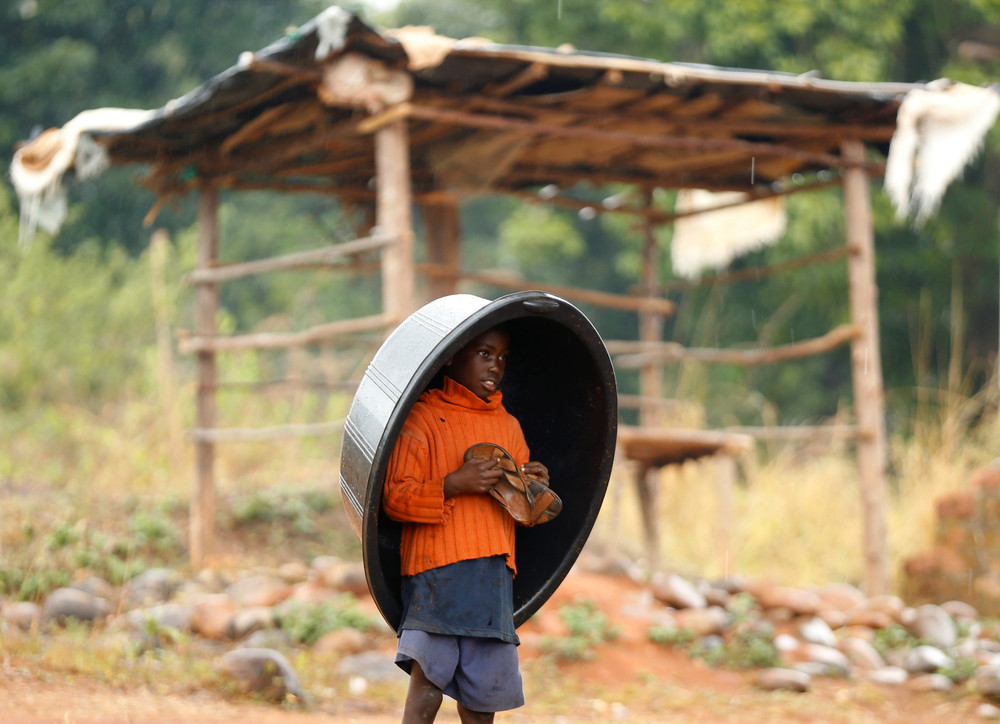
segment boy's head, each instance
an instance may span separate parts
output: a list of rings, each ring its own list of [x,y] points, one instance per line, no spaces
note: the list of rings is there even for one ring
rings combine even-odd
[[[506,329],[498,325],[482,333],[469,342],[446,363],[444,370],[446,374],[484,400],[497,391],[504,376],[510,345],[510,336]]]

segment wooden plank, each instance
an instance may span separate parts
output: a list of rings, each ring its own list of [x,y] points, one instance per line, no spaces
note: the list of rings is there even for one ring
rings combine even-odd
[[[285,270],[329,265],[343,257],[383,248],[395,242],[393,238],[378,233],[364,238],[311,250],[274,257],[224,265],[206,269],[198,269],[186,275],[182,281],[191,284],[212,284],[280,270]]]
[[[839,326],[822,336],[794,343],[766,348],[742,349],[686,348],[677,343],[669,342],[660,343],[607,341],[606,346],[610,354],[616,355],[615,366],[624,369],[641,367],[651,361],[672,362],[695,361],[706,363],[733,364],[747,366],[776,363],[824,353],[862,336],[862,328],[856,324],[846,324]]]
[[[844,210],[847,229],[847,243],[852,252],[848,258],[849,303],[852,321],[862,332],[851,341],[851,362],[855,412],[859,427],[869,435],[858,441],[857,447],[862,505],[865,560],[865,592],[870,596],[889,593],[887,536],[886,527],[886,442],[883,383],[879,340],[878,293],[876,281],[874,236],[867,177],[861,170],[849,169],[844,175]],[[849,162],[864,157],[865,149],[861,141],[845,141],[841,152]]]
[[[199,443],[240,442],[263,441],[303,437],[311,437],[338,434],[343,431],[344,420],[340,420],[321,423],[290,424],[258,428],[211,428],[205,429],[197,428],[190,431],[190,437]]]
[[[393,321],[390,315],[380,314],[371,316],[341,320],[315,326],[303,331],[287,333],[268,332],[222,337],[207,336],[203,335],[181,338],[178,343],[178,348],[181,353],[194,353],[203,354],[221,351],[234,351],[254,349],[270,349],[300,347],[321,343],[341,335],[349,334],[389,326]]]
[[[540,290],[547,291],[570,300],[575,300],[609,308],[636,311],[647,309],[663,314],[671,314],[676,306],[671,301],[660,298],[645,298],[549,284],[524,281],[499,274],[460,272],[457,279],[480,283],[518,291]],[[453,270],[447,267],[423,263],[417,265],[417,270],[429,276],[450,276],[454,274]]]

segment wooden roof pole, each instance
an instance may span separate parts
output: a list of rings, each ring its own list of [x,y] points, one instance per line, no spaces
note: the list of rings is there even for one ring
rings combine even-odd
[[[191,564],[196,570],[202,568],[214,551],[215,543],[214,527],[215,505],[214,445],[212,441],[199,440],[195,442],[196,450],[195,490],[190,506],[190,536],[189,547]],[[198,227],[197,270],[207,270],[213,267],[217,258],[218,238],[217,212],[218,208],[218,188],[209,182],[201,188],[198,211]],[[201,430],[209,430],[216,425],[216,351],[209,349],[197,353],[197,376],[196,427]],[[197,288],[196,297],[195,326],[199,336],[210,338],[216,334],[215,318],[218,306],[218,291],[216,283],[200,283]]]
[[[407,121],[398,117],[375,130],[375,156],[377,193],[376,206],[376,225],[380,233],[394,238],[396,242],[385,249],[382,258],[382,288],[383,310],[391,324],[399,323],[415,309],[415,262],[413,253],[414,241],[412,213],[412,192]]]
[[[888,593],[886,513],[886,442],[883,381],[880,353],[878,302],[878,291],[876,282],[874,238],[867,176],[861,164],[865,161],[865,147],[860,140],[845,140],[842,145],[842,153],[846,161],[855,163],[843,173],[844,207],[849,254],[848,261],[849,301],[851,321],[861,327],[861,334],[851,340],[851,359],[855,414],[861,432],[856,445],[860,477],[860,488],[863,511],[863,534],[866,594],[870,596]]]

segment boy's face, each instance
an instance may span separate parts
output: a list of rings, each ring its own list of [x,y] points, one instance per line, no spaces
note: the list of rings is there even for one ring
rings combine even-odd
[[[446,371],[450,377],[467,388],[483,400],[498,390],[505,372],[510,342],[508,334],[502,330],[492,329],[479,335],[459,351],[446,366]]]

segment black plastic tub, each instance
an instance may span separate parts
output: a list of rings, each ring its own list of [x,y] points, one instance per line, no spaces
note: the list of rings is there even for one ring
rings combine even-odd
[[[604,343],[588,319],[569,302],[544,292],[519,292],[491,301],[465,293],[439,298],[410,315],[381,346],[364,374],[347,417],[341,454],[340,483],[346,513],[362,545],[367,584],[384,619],[396,630],[401,619],[399,546],[402,526],[386,516],[381,506],[382,485],[389,457],[406,415],[422,391],[438,383],[444,362],[478,334],[502,322],[510,328],[512,357],[502,384],[504,406],[519,419],[533,456],[549,468],[551,485],[563,500],[563,511],[556,519],[538,527],[517,529],[516,552],[518,571],[514,584],[515,625],[521,625],[546,601],[570,570],[591,531],[604,498],[613,463],[617,426],[617,392],[613,368]]]

